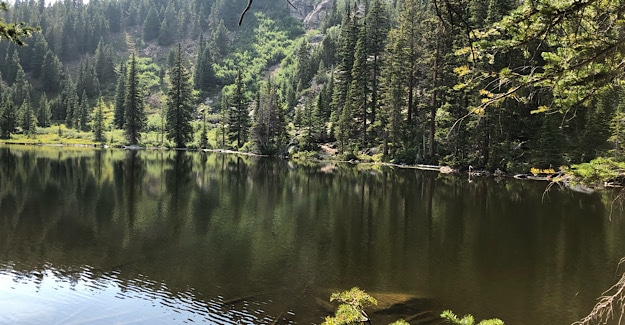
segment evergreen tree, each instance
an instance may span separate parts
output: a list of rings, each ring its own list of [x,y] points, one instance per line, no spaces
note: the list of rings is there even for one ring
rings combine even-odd
[[[193,84],[195,89],[205,92],[209,90],[212,83],[215,77],[214,74],[212,57],[207,43],[203,40],[203,36],[201,34],[195,68],[193,78]]]
[[[88,97],[93,98],[98,96],[100,92],[100,84],[96,72],[95,67],[89,60],[81,61],[78,78],[77,89],[79,93],[86,92]]]
[[[107,44],[105,44],[103,38],[101,38],[96,49],[94,60],[95,72],[97,76],[98,80],[101,84],[106,84],[111,81],[115,79],[115,57],[114,52],[111,46]]]
[[[93,118],[93,124],[92,129],[94,136],[94,140],[97,142],[105,142],[104,130],[105,132],[104,117],[104,112],[106,105],[101,96],[98,100],[98,105],[96,106]]]
[[[168,139],[175,142],[176,147],[180,148],[184,148],[186,143],[192,140],[192,135],[193,129],[191,125],[193,118],[193,107],[191,103],[192,97],[192,87],[190,81],[190,76],[186,68],[183,64],[181,44],[179,44],[175,62],[170,71],[171,84],[168,92],[167,103],[167,135]]]
[[[144,22],[143,27],[143,40],[147,42],[156,39],[159,35],[159,31],[161,23],[159,19],[157,11],[153,8],[150,8],[147,17]]]
[[[26,100],[30,101],[31,96],[32,92],[32,87],[30,83],[27,79],[24,70],[19,65],[15,81],[12,87],[12,99],[14,103],[22,103]]]
[[[199,144],[200,142],[200,148],[205,149],[209,148],[208,137],[208,133],[206,121],[206,110],[202,110],[202,131],[200,135],[200,139]]]
[[[78,95],[73,91],[68,97],[67,95],[65,102],[66,112],[65,123],[68,128],[79,127],[75,123],[76,117],[79,116],[79,103],[80,103]]]
[[[380,57],[384,50],[390,27],[388,12],[381,0],[374,0],[373,5],[367,14],[366,19],[366,28],[367,52],[373,59],[370,66],[371,74],[371,109],[370,120],[373,125],[376,119],[376,109],[378,105],[379,91],[379,79],[381,67]]]
[[[226,57],[229,51],[229,39],[228,35],[229,33],[226,27],[225,27],[223,19],[220,19],[218,24],[216,28],[211,28],[210,31],[211,31],[209,44],[210,52],[213,56],[213,61],[218,61]]]
[[[35,114],[33,110],[32,105],[30,98],[26,98],[23,102],[19,110],[21,114],[20,125],[24,133],[30,137],[35,134],[36,130],[36,126],[37,122]]]
[[[562,152],[568,145],[564,139],[561,126],[562,120],[562,116],[559,114],[549,114],[541,119],[542,124],[539,135],[534,147],[534,158],[532,163],[539,168],[546,168],[555,166],[559,166],[564,163]]]
[[[403,122],[402,112],[406,105],[406,73],[404,71],[407,53],[402,50],[405,48],[404,39],[402,39],[399,30],[392,30],[389,34],[389,42],[387,45],[386,55],[384,68],[382,72],[381,84],[382,110],[380,113],[384,154],[394,158],[398,150],[403,149],[401,146],[402,120]]]
[[[314,73],[311,57],[310,51],[311,51],[309,43],[304,39],[300,45],[297,52],[297,70],[295,78],[296,84],[300,85],[302,89],[298,89],[298,93],[302,90],[309,87]]]
[[[108,2],[107,1],[106,15],[109,25],[111,33],[117,33],[121,31],[122,23],[122,15],[121,2],[117,1],[112,1]]]
[[[355,124],[352,126],[356,128],[351,130],[351,139],[359,143],[364,148],[369,141],[367,133],[369,112],[369,104],[368,100],[369,94],[369,76],[366,43],[366,27],[362,26],[356,46],[354,57],[354,62],[351,74],[352,80],[349,90],[346,104],[351,106],[350,110]],[[345,124],[350,125],[351,123]]]
[[[138,144],[141,139],[140,131],[142,131],[146,124],[146,118],[144,108],[143,94],[139,82],[139,76],[137,71],[135,54],[133,52],[129,63],[127,77],[125,84],[126,85],[124,103],[124,129],[127,143],[134,145]]]
[[[352,105],[345,105],[341,111],[336,128],[336,137],[339,142],[340,146],[340,153],[352,152],[354,140],[353,135],[353,131],[356,127],[355,122],[353,118],[352,111]]]
[[[176,29],[172,26],[174,21],[170,21],[167,17],[162,22],[159,29],[158,42],[159,45],[163,46],[167,46],[173,43],[175,35]]]
[[[322,121],[328,122],[332,111],[331,105],[334,91],[334,75],[332,72],[327,83],[324,83],[322,88],[317,99],[317,110],[320,112]]]
[[[217,130],[217,134],[218,144],[222,149],[226,149],[226,143],[227,127],[229,123],[229,99],[224,87],[222,90],[221,97],[220,109],[219,126]]]
[[[619,106],[619,97],[617,92],[612,89],[607,89],[598,95],[594,105],[590,106],[584,110],[584,130],[580,133],[580,137],[576,144],[581,153],[581,162],[587,162],[601,155],[605,154],[608,150],[608,139],[611,133],[610,128],[606,127],[606,121],[610,121],[610,116],[613,116],[614,108]]]
[[[48,50],[44,58],[43,65],[41,68],[41,76],[40,78],[44,91],[50,93],[55,93],[59,91],[59,87],[62,74],[62,65],[58,58],[52,51]]]
[[[32,74],[34,78],[38,79],[41,75],[42,68],[44,64],[45,57],[49,49],[47,41],[41,33],[36,33],[33,38],[34,40],[33,55],[31,59],[32,61]]]
[[[617,159],[622,160],[625,155],[625,102],[624,93],[623,89],[619,88],[615,94],[618,94],[618,104],[616,107],[616,111],[613,116],[610,122],[610,128],[611,134],[608,140],[611,145],[610,153],[613,157]]]
[[[51,118],[52,114],[49,102],[45,93],[45,91],[41,96],[39,102],[39,107],[37,111],[37,116],[38,126],[43,127],[49,127],[51,124]]]
[[[194,69],[193,78],[193,83],[194,89],[199,90],[201,86],[201,80],[204,61],[203,58],[203,49],[207,46],[205,42],[203,33],[200,33],[197,50],[196,60]]]
[[[306,150],[317,150],[317,143],[321,140],[323,136],[322,131],[323,128],[322,115],[315,105],[313,105],[313,98],[306,98],[302,111],[302,124],[305,131],[306,132],[305,143]]]
[[[127,79],[126,70],[126,66],[124,62],[121,62],[117,78],[117,84],[115,93],[114,116],[113,124],[116,129],[122,129],[124,125],[124,116],[125,108],[124,103],[126,96],[126,77]]]
[[[356,45],[358,29],[357,22],[357,18],[353,16],[347,4],[347,11],[343,19],[339,36],[339,44],[337,54],[338,64],[335,75],[335,85],[332,103],[333,110],[335,114],[336,119],[344,115],[342,111],[344,110],[349,90],[352,80],[351,72],[353,67],[354,59],[354,53]]]
[[[10,60],[7,60],[7,63],[2,71],[2,74],[8,84],[11,85],[15,82],[19,70],[23,70],[23,69],[20,63],[20,58],[17,50],[15,49],[12,54]]]
[[[229,139],[231,142],[236,141],[236,149],[241,148],[242,146],[247,140],[249,125],[249,115],[242,74],[241,70],[238,70],[235,85],[234,93],[231,100],[232,107],[230,107],[229,116]]]
[[[0,138],[5,139],[9,139],[14,132],[17,126],[17,116],[15,106],[10,97],[5,94],[0,94]]]
[[[406,75],[405,82],[405,87],[407,90],[407,113],[406,120],[408,125],[413,126],[413,115],[415,114],[416,106],[415,96],[418,78],[417,63],[420,55],[421,49],[422,36],[420,32],[420,23],[423,19],[422,14],[426,9],[420,5],[419,0],[404,0],[401,6],[401,10],[399,16],[399,30],[403,45],[402,49],[404,61],[403,64]]]
[[[261,154],[274,155],[280,153],[283,146],[286,135],[286,131],[283,113],[278,103],[277,91],[271,79],[268,79],[265,84],[259,97],[256,101],[256,107],[254,111],[254,122],[252,126],[252,139],[255,145]]]
[[[75,121],[74,126],[78,129],[85,132],[89,130],[89,110],[88,97],[85,90],[79,100],[78,111],[75,115]]]

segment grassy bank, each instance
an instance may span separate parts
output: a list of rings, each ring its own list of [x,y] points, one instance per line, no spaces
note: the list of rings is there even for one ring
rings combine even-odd
[[[53,145],[82,146],[99,146],[106,145],[112,147],[122,147],[127,144],[125,138],[123,130],[114,129],[105,131],[104,134],[105,141],[101,142],[96,141],[92,132],[87,132],[65,127],[67,126],[62,124],[44,128],[37,128],[35,134],[30,135],[22,134],[14,134],[8,139],[0,139],[0,143],[10,144]],[[168,140],[167,135],[155,130],[150,131],[141,132],[141,141],[138,146],[145,147],[153,147],[174,148],[174,143]],[[188,144],[188,148],[199,148],[202,130],[202,124],[199,122],[193,124],[194,130],[194,140]],[[208,128],[207,132],[208,144],[209,149],[218,147],[216,138],[217,132],[217,128]]]

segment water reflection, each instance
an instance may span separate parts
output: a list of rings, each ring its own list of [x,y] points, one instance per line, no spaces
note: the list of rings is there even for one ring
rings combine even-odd
[[[434,316],[444,307],[481,318],[498,316],[510,324],[568,324],[589,312],[597,296],[611,285],[617,261],[625,254],[622,211],[617,210],[608,221],[610,195],[583,195],[555,189],[543,197],[544,183],[474,180],[409,170],[369,169],[345,165],[330,166],[298,165],[277,160],[228,155],[166,151],[136,151],[59,148],[0,147],[0,304],[11,300],[10,309],[0,309],[0,323],[11,323],[21,315],[23,323],[37,313],[39,322],[149,322],[176,323],[194,320],[218,324],[319,323],[331,310],[326,301],[331,291],[357,285],[390,303],[401,302],[403,314],[373,313],[377,323],[430,310]],[[51,305],[55,313],[46,312]]]
[[[14,266],[2,265],[0,272],[0,302],[2,309],[0,316],[0,323],[7,324],[150,324],[195,323],[227,324],[235,322],[246,324],[256,324],[272,322],[273,320],[262,316],[262,308],[265,303],[253,303],[243,310],[228,309],[222,299],[200,299],[193,289],[182,292],[172,293],[165,283],[160,283],[141,275],[129,280],[121,279],[119,271],[102,272],[86,266],[76,270],[58,270],[47,264],[43,269],[23,271],[16,270]]]

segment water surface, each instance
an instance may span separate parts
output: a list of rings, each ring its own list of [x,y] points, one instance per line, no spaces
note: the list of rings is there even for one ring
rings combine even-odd
[[[377,168],[369,169],[348,165],[297,165],[286,161],[218,154],[163,151],[135,151],[13,146],[0,149],[0,324],[148,324],[197,323],[224,324],[319,324],[330,311],[326,301],[332,291],[358,286],[381,299],[381,304],[404,303],[371,315],[377,325],[398,317],[414,317],[417,324],[419,314],[435,315],[448,308],[460,313],[473,313],[477,318],[498,317],[510,324],[568,324],[586,315],[598,296],[614,283],[617,263],[625,254],[623,211],[611,205],[611,193],[586,195],[555,188],[543,196],[546,183],[510,180],[474,179],[406,169]]]

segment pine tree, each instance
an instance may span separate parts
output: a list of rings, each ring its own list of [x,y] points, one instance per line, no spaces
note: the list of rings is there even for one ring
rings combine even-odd
[[[203,69],[204,71],[203,63],[204,65],[203,54],[203,50],[207,45],[204,40],[204,36],[202,32],[199,37],[196,59],[193,76],[193,83],[194,89],[198,90],[201,89],[201,79]]]
[[[40,79],[43,86],[43,90],[50,93],[55,93],[59,91],[59,87],[62,73],[62,65],[58,58],[52,51],[48,50],[44,58],[43,65],[41,68],[41,74]]]
[[[203,35],[200,35],[200,41],[198,51],[196,59],[196,63],[193,78],[193,84],[195,89],[205,92],[209,90],[212,83],[214,79],[214,74],[212,57],[207,43],[203,39]]]
[[[104,117],[104,112],[106,105],[101,96],[98,100],[98,105],[96,106],[93,118],[93,124],[92,129],[94,136],[94,140],[97,142],[105,142],[104,130],[105,132]]]
[[[176,29],[172,27],[173,21],[171,21],[167,18],[165,18],[162,22],[159,29],[158,42],[159,45],[163,46],[167,46],[173,43]]]
[[[238,70],[235,85],[234,93],[231,100],[232,107],[230,107],[229,118],[229,139],[231,142],[236,141],[236,149],[241,148],[247,140],[249,124],[249,116],[242,74],[241,70]]]
[[[228,54],[229,50],[229,42],[228,31],[224,24],[223,19],[220,19],[218,24],[216,28],[211,28],[211,30],[209,45],[210,52],[213,56],[213,61],[218,61],[224,58]]]
[[[33,57],[31,58],[32,62],[32,68],[33,66],[32,73],[34,78],[38,79],[41,75],[42,68],[44,64],[44,60],[46,55],[49,50],[48,44],[44,36],[40,33],[34,34],[34,40]]]
[[[159,19],[158,14],[154,8],[150,8],[147,17],[144,22],[143,27],[143,40],[147,42],[156,39],[159,35],[159,30],[161,23]]]
[[[5,94],[0,94],[0,138],[5,139],[9,139],[14,132],[17,126],[17,116],[15,106],[10,97]]]
[[[423,39],[420,30],[420,23],[423,19],[422,14],[426,9],[420,5],[419,0],[404,0],[402,4],[399,19],[399,27],[400,37],[403,41],[403,49],[405,61],[404,64],[404,70],[406,74],[405,82],[405,86],[407,90],[407,115],[406,120],[408,125],[413,126],[413,116],[416,110],[416,103],[415,96],[418,78],[417,64],[422,47],[421,43]]]
[[[175,142],[176,147],[180,148],[184,148],[186,143],[192,140],[192,134],[193,130],[191,124],[193,117],[193,107],[191,103],[192,97],[192,87],[190,81],[190,76],[182,61],[182,49],[179,43],[174,64],[170,71],[171,84],[168,91],[167,104],[167,138]]]
[[[115,74],[115,66],[114,61],[115,61],[113,49],[110,45],[104,43],[104,39],[101,38],[96,49],[94,57],[94,61],[95,71],[98,78],[98,81],[104,85],[110,81],[114,80]]]
[[[346,104],[351,106],[352,119],[354,120],[356,129],[352,130],[352,139],[359,143],[364,148],[369,141],[367,133],[369,112],[369,104],[368,100],[369,90],[369,75],[367,58],[366,39],[366,27],[362,26],[356,46],[354,57],[354,62],[351,74],[352,80],[349,90]]]
[[[382,109],[380,113],[381,124],[383,132],[382,136],[384,149],[384,154],[394,157],[400,147],[402,127],[402,112],[407,103],[405,102],[406,93],[405,80],[407,76],[404,70],[404,65],[406,53],[403,50],[405,46],[398,30],[392,30],[389,34],[389,42],[387,45],[385,63],[381,78],[381,85]]]
[[[15,49],[12,54],[10,60],[2,70],[2,74],[8,84],[11,85],[15,82],[19,70],[24,71],[20,63],[20,59],[18,51]]]
[[[45,91],[41,96],[39,102],[39,107],[37,111],[37,116],[38,126],[43,127],[48,127],[51,125],[51,121],[50,121],[52,114],[49,102],[45,93]]]
[[[372,56],[373,59],[370,66],[371,74],[371,109],[370,120],[373,125],[376,119],[376,110],[378,105],[379,91],[379,79],[381,67],[380,57],[384,50],[390,27],[388,12],[384,4],[379,0],[375,0],[371,8],[366,17],[366,35],[368,56]]]
[[[624,90],[620,88],[614,93],[618,95],[618,104],[616,107],[616,111],[613,116],[610,122],[610,127],[611,135],[608,140],[611,145],[610,153],[613,157],[617,159],[622,160],[625,155],[625,105]]]
[[[142,131],[146,124],[146,118],[144,108],[143,94],[139,82],[139,76],[136,67],[136,58],[133,52],[129,63],[127,77],[125,84],[126,85],[124,103],[124,129],[127,143],[134,145],[138,144],[141,139],[140,131]]]
[[[30,98],[26,98],[23,102],[19,109],[21,114],[20,125],[25,134],[30,137],[34,135],[36,131],[36,125],[37,121],[31,103]]]
[[[124,114],[125,108],[124,103],[126,95],[125,93],[126,89],[126,77],[127,79],[126,70],[126,65],[122,62],[120,66],[117,78],[117,84],[115,94],[114,117],[113,123],[114,127],[118,129],[122,129],[124,125]]]
[[[254,111],[254,122],[252,126],[252,139],[255,145],[262,154],[274,155],[280,153],[286,136],[286,131],[283,113],[278,103],[277,91],[271,79],[268,79],[262,89],[262,94],[259,95],[256,101],[256,107]]]
[[[200,148],[205,149],[209,148],[208,137],[208,131],[206,121],[206,110],[202,110],[202,131],[200,135],[200,139],[199,144],[200,142]]]
[[[351,74],[354,62],[354,52],[356,44],[358,31],[357,18],[353,16],[347,4],[347,11],[343,19],[339,36],[339,44],[337,54],[338,64],[334,78],[336,78],[332,103],[332,107],[336,118],[344,115],[342,111],[344,110],[350,87],[352,80]]]
[[[352,105],[345,105],[341,111],[336,128],[335,132],[340,145],[340,152],[342,153],[351,152],[352,151],[354,142],[353,131],[356,127],[353,117],[352,112]]]
[[[226,147],[226,141],[227,127],[229,123],[229,99],[224,87],[222,90],[221,97],[220,110],[219,127],[217,130],[217,137],[219,144],[220,148],[225,149]]]
[[[33,90],[31,85],[27,78],[25,73],[21,66],[19,66],[16,74],[16,78],[13,84],[12,89],[12,98],[14,103],[21,103],[27,99],[30,101],[32,90]]]
[[[303,89],[298,89],[298,92],[304,89],[309,87],[313,76],[314,72],[312,68],[312,62],[310,52],[311,51],[310,46],[306,40],[304,39],[300,45],[297,52],[297,70],[295,78],[295,82]]]
[[[96,72],[95,67],[88,59],[81,62],[79,72],[77,87],[78,92],[81,93],[84,91],[86,91],[88,97],[93,98],[98,96],[100,92],[100,86],[98,78]]]
[[[88,97],[85,90],[79,100],[78,111],[75,115],[75,122],[74,124],[76,128],[82,131],[88,131],[89,117],[90,113],[89,115]]]
[[[577,143],[577,149],[581,151],[582,157],[581,162],[587,162],[606,153],[608,149],[608,139],[611,133],[609,128],[606,125],[606,121],[610,120],[610,116],[614,116],[613,112],[619,105],[619,97],[617,92],[612,89],[604,91],[598,95],[595,104],[585,109],[583,122],[584,128]]]
[[[320,140],[322,131],[322,126],[321,115],[318,110],[313,103],[313,98],[307,98],[304,104],[302,111],[302,126],[306,133],[305,141],[306,145],[306,150],[316,150],[316,143]]]

